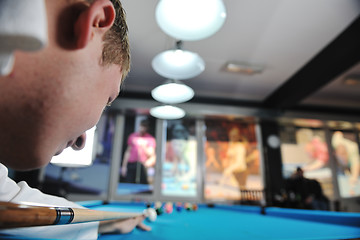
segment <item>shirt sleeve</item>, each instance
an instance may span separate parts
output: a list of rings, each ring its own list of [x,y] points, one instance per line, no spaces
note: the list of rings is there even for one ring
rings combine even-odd
[[[57,207],[61,207],[84,208],[81,206],[62,198],[45,194],[36,189],[29,187],[26,182],[22,182],[16,183],[8,177],[8,169],[0,163],[0,201],[38,205],[43,205]],[[0,231],[0,233],[14,235],[21,237],[33,238],[70,239],[97,239],[98,235],[98,222],[92,222],[90,223],[84,223],[54,226],[35,227],[27,228],[20,228]]]

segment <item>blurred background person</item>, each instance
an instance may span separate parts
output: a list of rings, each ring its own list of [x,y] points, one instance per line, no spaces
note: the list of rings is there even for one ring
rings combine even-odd
[[[338,164],[339,169],[339,173],[348,177],[350,186],[350,191],[353,191],[359,181],[360,164],[359,153],[359,148],[356,142],[349,139],[345,138],[343,132],[338,131],[333,134],[332,139],[332,145],[334,149]]]
[[[228,136],[229,134],[229,142],[228,149],[226,155],[227,160],[228,164],[224,169],[222,179],[221,177],[220,184],[223,185],[230,180],[230,184],[233,178],[235,179],[240,188],[245,188],[246,186],[247,171],[246,154],[246,144],[241,141],[240,129],[237,127],[232,127],[229,131]]]
[[[327,145],[322,137],[315,135],[311,129],[304,129],[306,128],[299,130],[297,133],[297,143],[303,145],[304,150],[307,155],[311,160],[311,161],[302,166],[302,170],[306,172],[315,170],[320,169],[328,165],[329,157],[329,155]]]
[[[310,171],[322,168],[328,164],[329,157],[328,150],[326,143],[318,136],[313,136],[310,142],[308,142],[305,146],[305,150],[308,155],[312,160],[313,161],[307,164],[303,167],[304,172],[305,171]]]
[[[122,182],[133,183],[149,184],[148,179],[147,172],[147,168],[154,167],[156,160],[156,156],[155,152],[156,142],[155,138],[150,134],[148,133],[149,125],[149,121],[145,119],[140,122],[139,130],[131,134],[128,138],[127,144],[127,148],[124,155],[122,164],[121,171]]]
[[[167,145],[166,157],[166,161],[172,163],[172,172],[175,177],[178,181],[193,181],[196,175],[196,141],[194,131],[191,127],[187,128],[181,123],[175,123],[170,129],[169,139]]]
[[[304,171],[298,166],[292,175],[289,179],[286,179],[285,183],[288,199],[287,207],[294,208],[304,209],[323,210],[329,210],[329,199],[324,195],[320,184],[317,180],[313,179],[309,179],[304,177]]]

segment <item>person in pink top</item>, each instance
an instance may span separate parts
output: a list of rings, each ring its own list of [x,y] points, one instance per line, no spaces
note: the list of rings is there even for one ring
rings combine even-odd
[[[155,152],[156,142],[154,137],[148,133],[149,124],[147,120],[141,120],[139,131],[131,134],[130,135],[127,142],[128,146],[125,152],[122,164],[121,171],[121,175],[125,180],[125,182],[131,183],[135,183],[148,184],[147,172],[147,168],[155,165],[156,157]]]
[[[329,156],[328,149],[326,144],[320,137],[316,136],[314,136],[310,142],[306,144],[305,149],[306,152],[312,160],[312,162],[303,167],[304,172],[305,171],[310,171],[322,168],[328,164]]]

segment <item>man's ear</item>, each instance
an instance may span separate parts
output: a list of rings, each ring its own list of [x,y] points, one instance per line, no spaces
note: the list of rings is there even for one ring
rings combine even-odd
[[[74,29],[76,40],[75,39],[77,48],[84,48],[89,42],[93,37],[95,33],[103,34],[111,28],[115,19],[116,15],[115,10],[112,4],[109,0],[95,0],[90,6],[82,11],[79,15],[74,27]]]

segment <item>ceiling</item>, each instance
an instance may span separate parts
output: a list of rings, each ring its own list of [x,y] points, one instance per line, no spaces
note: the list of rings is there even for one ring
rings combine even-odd
[[[338,114],[342,113],[360,115],[360,85],[344,85],[344,76],[360,74],[360,0],[223,0],[227,10],[227,18],[222,28],[215,34],[209,38],[197,41],[184,41],[183,49],[198,53],[206,63],[205,72],[194,78],[183,81],[195,90],[195,96],[189,103],[214,103],[239,106],[252,106],[266,109],[287,110],[323,111]],[[166,35],[158,26],[155,19],[155,10],[158,0],[122,0],[127,15],[132,55],[132,69],[123,87],[120,97],[151,99],[150,91],[167,80],[152,70],[151,61],[158,53],[174,48],[176,40]],[[248,75],[223,71],[227,61],[233,61],[263,66],[264,70],[258,74]]]

